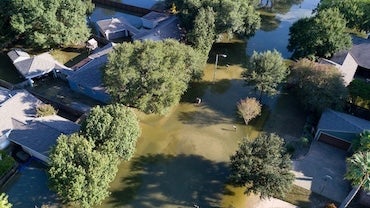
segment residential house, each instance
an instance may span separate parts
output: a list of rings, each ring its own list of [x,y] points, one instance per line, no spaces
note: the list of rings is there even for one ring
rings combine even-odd
[[[10,141],[19,145],[27,152],[31,155],[47,163],[48,161],[48,153],[51,147],[55,144],[58,137],[61,133],[68,134],[79,131],[79,125],[76,124],[68,120],[56,115],[38,118],[36,116],[36,107],[44,103],[25,90],[18,90],[16,91],[7,91],[8,96],[4,93],[3,98],[3,102],[0,103],[0,113],[1,117],[0,122],[0,145],[1,149],[5,148],[9,143]]]
[[[27,53],[19,49],[14,49],[7,53],[7,54],[12,61],[15,67],[21,76],[26,79],[30,81],[34,78],[36,78],[54,71],[54,75],[56,76],[56,73],[61,71],[65,72],[66,71],[70,71],[72,70],[58,62],[48,53],[43,53],[36,56],[31,56]]]
[[[370,121],[365,120],[351,115],[328,109],[322,113],[321,117],[319,121],[314,139],[320,141],[324,142],[344,150],[349,151],[352,146],[352,142],[355,138],[359,136],[359,134],[366,130],[370,130]]]
[[[101,102],[105,103],[109,103],[111,99],[104,86],[102,78],[103,76],[102,68],[104,67],[108,60],[108,53],[113,50],[114,43],[109,43],[103,47],[95,50],[92,54],[82,61],[74,66],[75,71],[68,76],[67,77],[68,82],[71,89],[79,93],[81,93]]]
[[[324,59],[319,60],[322,63],[329,64],[335,66],[342,73],[344,81],[346,86],[352,81],[356,73],[361,75],[367,78],[370,78],[370,39],[359,38],[354,36],[352,39],[353,44],[350,50],[346,51],[342,51],[334,54],[330,60]]]
[[[141,41],[146,40],[152,40],[156,41],[160,40],[169,39],[169,38],[179,40],[181,39],[181,30],[179,26],[179,19],[175,16],[170,15],[153,11],[141,17],[141,24],[139,28],[134,26],[128,21],[123,17],[113,17],[109,19],[101,20],[97,21],[96,24],[101,34],[108,40],[112,41],[116,39],[123,38],[128,38],[133,41],[137,40]]]

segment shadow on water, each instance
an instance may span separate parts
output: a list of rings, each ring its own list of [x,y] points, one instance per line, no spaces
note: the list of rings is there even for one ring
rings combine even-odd
[[[236,65],[242,67],[246,67],[247,59],[247,58],[244,51],[245,51],[245,42],[240,40],[232,39],[230,40],[224,40],[220,42],[213,44],[212,50],[211,50],[209,54],[209,58],[206,63],[214,64],[215,62],[216,54],[224,54],[228,56],[226,57],[219,57],[218,62],[218,66]]]
[[[112,195],[107,203],[115,207],[120,207],[129,203],[134,207],[148,208],[153,207],[174,206],[181,207],[183,206],[192,207],[195,203],[201,207],[216,207],[220,201],[220,195],[223,191],[228,174],[228,168],[226,163],[212,161],[197,155],[176,155],[178,156],[159,154],[150,154],[133,159],[131,164],[128,176],[124,177],[122,180],[125,186],[122,190],[117,191],[113,191]],[[124,195],[125,200],[122,199]]]

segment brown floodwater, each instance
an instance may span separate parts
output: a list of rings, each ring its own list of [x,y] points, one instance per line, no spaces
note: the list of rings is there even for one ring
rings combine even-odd
[[[230,155],[234,153],[241,139],[256,137],[266,118],[266,113],[250,125],[246,126],[238,115],[236,109],[236,102],[255,93],[250,87],[246,86],[240,75],[242,71],[243,59],[238,63],[232,57],[219,60],[219,66],[216,71],[215,79],[213,80],[215,68],[211,58],[207,64],[203,80],[192,84],[179,105],[175,106],[166,116],[154,115],[147,115],[137,112],[141,122],[142,136],[138,139],[136,154],[130,161],[121,163],[117,176],[111,185],[111,196],[105,200],[100,207],[193,207],[194,203],[202,207],[244,207],[259,200],[254,196],[246,197],[243,193],[243,189],[226,186],[229,172],[228,168]],[[227,49],[228,55],[244,53],[243,43],[239,42],[229,43]],[[225,48],[216,45],[214,50],[218,53],[224,53]],[[197,96],[203,101],[199,104],[195,103]]]

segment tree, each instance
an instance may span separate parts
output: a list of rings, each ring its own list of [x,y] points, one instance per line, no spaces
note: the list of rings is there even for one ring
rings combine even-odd
[[[351,46],[351,37],[346,31],[346,21],[336,8],[331,8],[330,9],[322,10],[313,17],[300,19],[291,26],[290,31],[290,35],[288,47],[289,51],[293,52],[292,57],[296,59],[304,57],[312,57],[316,56],[321,57],[329,57],[336,52],[347,49]]]
[[[166,0],[166,4],[170,7],[174,3],[178,9],[180,18],[183,26],[185,27],[187,31],[192,31],[195,19],[197,15],[201,8],[205,8],[209,7],[212,8],[216,15],[215,17],[216,27],[216,34],[219,35],[225,33],[231,34],[234,33],[248,37],[252,36],[255,32],[260,26],[260,18],[259,14],[255,9],[258,4],[258,0],[228,0],[218,1],[208,0],[204,1],[196,0],[190,0],[186,1],[180,0]]]
[[[84,135],[88,138],[94,142],[95,146],[103,151],[107,151],[107,149],[113,150],[119,157],[125,160],[129,160],[134,154],[137,140],[141,133],[139,123],[137,118],[133,111],[127,107],[120,104],[115,104],[113,105],[108,105],[103,107],[97,106],[93,108],[88,116],[82,125],[81,129]]]
[[[354,140],[353,141],[353,150],[356,152],[360,152],[358,151],[365,152],[370,152],[370,131],[365,131],[361,133],[359,137]]]
[[[73,134],[69,136],[63,135],[58,138],[56,146],[52,150],[50,154],[50,159],[49,180],[51,187],[60,197],[63,203],[69,203],[78,207],[91,207],[100,204],[102,200],[108,196],[109,194],[108,188],[110,183],[114,178],[116,174],[118,161],[116,157],[109,154],[105,154],[94,149],[94,144],[78,134]]]
[[[291,161],[283,145],[284,141],[280,137],[275,134],[268,134],[262,133],[253,141],[244,140],[240,143],[239,148],[234,155],[231,156],[231,167],[230,180],[235,186],[246,187],[245,193],[259,193],[261,198],[283,196],[290,188],[294,179],[294,175],[290,172],[292,168]]]
[[[13,30],[24,38],[29,45],[47,48],[55,46],[66,46],[80,43],[86,41],[90,34],[89,30],[86,23],[86,14],[92,10],[93,6],[90,0],[35,0],[31,1],[25,0],[15,0],[11,2],[11,18],[10,23]]]
[[[215,13],[211,7],[206,7],[208,8],[202,8],[200,9],[198,14],[195,19],[194,23],[194,27],[193,29],[188,36],[189,36],[189,41],[193,43],[194,47],[201,52],[201,54],[205,56],[204,60],[206,60],[209,52],[215,39]]]
[[[352,196],[350,195],[344,200],[343,201],[340,207],[346,207],[354,197],[360,188],[362,188],[367,191],[370,191],[370,151],[365,151],[367,152],[358,152],[354,153],[351,157],[347,159],[347,171],[345,177],[346,179],[350,180],[353,186],[357,186],[357,188],[355,192],[354,191]]]
[[[305,109],[319,114],[327,108],[335,109],[336,110],[341,110],[344,106],[348,96],[348,92],[345,86],[341,73],[334,67],[329,65],[316,63],[307,59],[301,59],[293,65],[290,78],[290,83],[297,89],[297,93]]]
[[[261,93],[265,93],[269,95],[273,95],[277,93],[277,89],[279,84],[285,79],[288,74],[287,67],[280,53],[275,50],[273,52],[269,51],[258,53],[254,52],[249,62],[249,67],[250,69],[243,72],[243,76],[249,84],[255,85],[255,89],[259,90]]]
[[[246,125],[248,125],[249,121],[256,117],[256,116],[260,115],[262,107],[258,100],[254,98],[250,98],[248,97],[245,99],[240,100],[237,104],[238,111],[241,116],[242,116],[244,120]]]
[[[9,204],[8,197],[5,193],[1,193],[0,196],[0,208],[11,208],[12,206],[12,205],[10,202]]]
[[[357,103],[357,99],[359,98],[363,100],[370,100],[370,84],[363,80],[358,79],[354,79],[348,86],[348,88],[351,99],[353,103]]]
[[[370,11],[370,1],[368,0],[322,0],[319,5],[317,9],[319,11],[324,10],[330,8],[337,8],[347,21],[347,27],[355,29],[361,31],[369,32],[370,30],[370,15],[368,11]]]
[[[135,107],[147,113],[159,113],[163,114],[167,112],[171,106],[178,103],[182,94],[186,91],[188,84],[191,80],[199,79],[202,74],[202,68],[204,64],[202,57],[198,52],[190,47],[173,40],[157,41],[158,42],[149,41],[129,43],[124,43],[115,48],[113,52],[109,54],[109,59],[105,71],[105,84],[114,101],[121,103],[125,105]]]

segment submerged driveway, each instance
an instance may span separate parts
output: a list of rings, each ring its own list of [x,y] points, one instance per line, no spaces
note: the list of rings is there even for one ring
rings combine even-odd
[[[293,163],[294,173],[296,177],[295,184],[302,187],[324,196],[335,201],[340,202],[346,197],[350,190],[350,185],[348,181],[344,180],[344,175],[346,171],[346,165],[345,160],[347,156],[347,152],[337,148],[321,142],[314,141],[312,144],[309,152],[304,159],[295,161]]]

